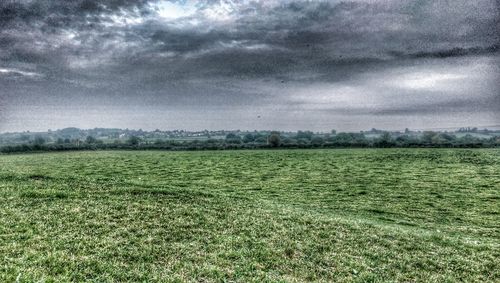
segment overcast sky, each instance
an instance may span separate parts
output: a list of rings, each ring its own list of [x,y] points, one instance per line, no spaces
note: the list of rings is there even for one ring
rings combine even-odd
[[[353,0],[349,1],[249,0],[161,1],[149,0],[0,0],[0,132],[29,130],[36,131],[74,126],[83,128],[108,127],[154,129],[267,129],[290,130],[305,129],[319,131],[339,130],[390,129],[424,129],[469,126],[490,126],[500,124],[500,8],[497,0]]]

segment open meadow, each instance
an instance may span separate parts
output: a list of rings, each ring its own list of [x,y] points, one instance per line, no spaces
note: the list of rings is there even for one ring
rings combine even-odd
[[[370,282],[455,282],[500,282],[500,149],[339,149],[335,150],[271,150],[171,152],[163,151],[106,151],[0,155],[0,282],[135,281],[260,282],[347,281]]]

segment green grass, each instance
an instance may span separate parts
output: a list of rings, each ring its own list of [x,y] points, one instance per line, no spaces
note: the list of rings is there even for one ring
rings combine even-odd
[[[281,282],[325,281],[392,282],[455,282],[500,282],[500,150],[488,149],[475,150],[423,149],[349,150],[297,150],[198,152],[80,152],[0,156],[0,282],[124,281]]]

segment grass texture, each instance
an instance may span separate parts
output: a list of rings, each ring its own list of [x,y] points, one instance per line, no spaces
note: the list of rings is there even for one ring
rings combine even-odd
[[[75,152],[0,156],[0,282],[61,282],[76,281],[105,282],[294,282],[314,281],[321,282],[500,282],[500,150],[492,149],[348,149],[344,150],[281,150],[182,152],[141,151]]]

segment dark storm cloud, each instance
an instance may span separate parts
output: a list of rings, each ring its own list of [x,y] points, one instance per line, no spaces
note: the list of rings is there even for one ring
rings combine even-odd
[[[70,19],[76,19],[80,17],[102,13],[109,13],[121,9],[141,8],[147,1],[145,0],[74,0],[70,1],[64,0],[36,0],[32,1],[26,0],[4,0],[0,5],[0,23],[6,25],[20,21],[28,22],[32,21],[43,20],[47,26],[55,26],[59,27],[63,24],[71,23]]]
[[[76,73],[99,67],[103,70],[109,66],[129,69],[135,71],[141,66],[148,72],[152,60],[166,72],[177,72],[176,80],[183,72],[192,78],[193,73],[221,75],[250,76],[289,73],[301,68],[308,68],[322,72],[325,65],[356,64],[408,56],[420,57],[433,56],[458,56],[471,52],[494,52],[498,43],[498,16],[495,3],[490,1],[481,1],[471,4],[466,1],[354,1],[350,2],[324,1],[284,1],[267,6],[262,2],[252,2],[248,4],[233,4],[228,14],[230,18],[226,24],[202,15],[202,11],[221,5],[220,1],[197,2],[198,12],[169,22],[158,16],[158,6],[151,6],[157,2],[144,0],[84,1],[11,1],[0,3],[1,26],[0,41],[2,48],[1,58],[6,62],[29,63],[50,69],[58,75],[69,72]],[[178,70],[174,65],[193,66],[192,70],[184,66]]]
[[[500,27],[498,2],[493,0],[466,1],[393,0],[311,1],[290,0],[248,1],[208,0],[202,1],[184,0],[174,1],[138,0],[8,0],[0,2],[0,83],[4,105],[20,99],[11,97],[41,97],[41,104],[44,100],[59,103],[107,101],[111,104],[126,102],[149,101],[154,104],[187,105],[200,109],[209,104],[238,105],[260,105],[279,100],[289,106],[289,94],[281,95],[281,89],[292,91],[287,85],[307,84],[314,89],[316,84],[351,82],[364,73],[383,72],[418,61],[476,56],[498,57]],[[490,85],[481,91],[489,94],[495,91]],[[389,113],[385,107],[376,113]],[[489,80],[495,81],[497,72]],[[416,104],[414,111],[422,108]],[[274,84],[270,91],[267,84]]]

